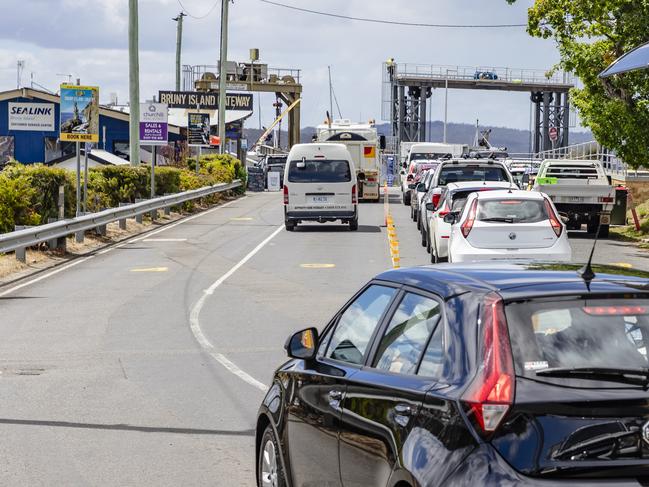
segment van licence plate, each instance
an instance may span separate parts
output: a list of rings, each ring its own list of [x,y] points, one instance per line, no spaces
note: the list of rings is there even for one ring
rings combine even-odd
[[[329,196],[313,196],[310,198],[312,198],[311,202],[314,204],[325,204],[329,203]]]

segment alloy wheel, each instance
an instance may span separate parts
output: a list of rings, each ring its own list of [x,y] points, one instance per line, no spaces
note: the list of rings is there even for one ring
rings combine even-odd
[[[278,478],[278,471],[277,458],[275,446],[272,440],[268,439],[265,444],[263,449],[262,456],[261,476],[262,486],[275,487],[279,487]]]

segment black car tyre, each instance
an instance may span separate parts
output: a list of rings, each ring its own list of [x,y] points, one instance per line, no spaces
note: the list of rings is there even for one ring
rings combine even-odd
[[[349,221],[349,225],[350,231],[357,231],[358,229],[358,217],[353,218],[355,219]]]
[[[599,229],[599,233],[598,238],[608,238],[609,234],[609,225],[601,225],[601,226]]]
[[[410,194],[408,191],[407,193],[403,192],[402,193],[403,204],[406,206],[409,206],[410,204]]]
[[[296,224],[295,222],[285,221],[285,226],[286,230],[290,232],[295,230]]]
[[[415,220],[417,223],[417,229],[419,230],[423,229],[421,227],[421,220],[420,215],[418,209],[415,213]]]
[[[421,245],[426,248],[428,248],[428,242],[427,233],[422,226],[421,237]]]
[[[435,264],[439,262],[438,256],[437,255],[436,244],[432,242],[431,243],[430,248],[431,250],[430,251],[431,263]]]
[[[262,438],[258,461],[258,487],[286,487],[285,475],[283,471],[281,461],[279,455],[279,448],[273,431],[270,425],[266,427]]]

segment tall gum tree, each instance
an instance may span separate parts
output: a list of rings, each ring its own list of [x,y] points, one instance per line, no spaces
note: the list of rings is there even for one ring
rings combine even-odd
[[[573,72],[581,81],[584,87],[572,89],[571,95],[573,104],[578,110],[583,124],[589,127],[597,141],[606,147],[614,150],[630,167],[649,166],[649,70],[630,73],[603,80],[597,76],[611,63],[626,52],[649,40],[649,0],[536,0],[528,12],[528,32],[531,36],[555,40],[560,56],[560,61],[554,68]],[[506,0],[510,5],[517,0]]]

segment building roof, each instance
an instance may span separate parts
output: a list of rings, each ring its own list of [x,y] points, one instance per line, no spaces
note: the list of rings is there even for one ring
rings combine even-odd
[[[100,149],[92,149],[88,154],[89,159],[101,165],[130,165],[129,161],[107,151]],[[62,165],[72,160],[76,160],[76,154],[68,154],[52,160],[46,163],[47,166]],[[83,146],[80,151],[82,158],[84,155]]]

